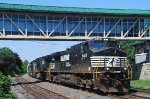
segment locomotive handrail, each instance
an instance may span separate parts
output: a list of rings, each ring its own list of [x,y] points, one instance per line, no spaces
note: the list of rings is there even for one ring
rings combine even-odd
[[[122,61],[120,57],[120,70],[122,71],[121,67],[121,63]]]

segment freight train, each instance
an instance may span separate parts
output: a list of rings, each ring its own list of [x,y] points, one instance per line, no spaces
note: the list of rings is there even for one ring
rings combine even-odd
[[[36,78],[40,78],[44,80],[48,80],[52,82],[71,84],[76,86],[88,88],[98,90],[100,90],[104,92],[128,92],[130,85],[131,72],[128,65],[127,57],[127,53],[119,49],[119,42],[114,39],[92,39],[73,46],[65,51],[56,52],[49,55],[38,58],[34,60],[28,65],[29,70],[29,75]]]

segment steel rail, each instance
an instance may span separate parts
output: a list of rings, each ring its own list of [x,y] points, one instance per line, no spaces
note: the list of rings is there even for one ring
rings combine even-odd
[[[23,84],[26,83],[31,83],[22,77],[17,77],[17,82],[21,83],[21,87],[22,87],[28,92],[37,98],[42,99],[69,99],[69,98],[54,92],[47,89],[41,87],[32,83],[30,84]]]
[[[116,99],[150,99],[150,90],[137,89],[131,88],[131,93],[130,93],[123,95],[119,96],[121,95],[109,95]]]

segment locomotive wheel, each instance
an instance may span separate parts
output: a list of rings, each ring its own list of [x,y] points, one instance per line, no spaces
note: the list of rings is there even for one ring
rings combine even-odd
[[[54,82],[54,77],[52,75],[50,78],[50,82]]]
[[[86,83],[86,88],[91,88],[92,83],[91,80],[87,80]]]
[[[57,82],[57,77],[55,76],[53,76],[53,82]]]
[[[82,87],[83,87],[81,78],[78,77],[77,80],[77,86]]]

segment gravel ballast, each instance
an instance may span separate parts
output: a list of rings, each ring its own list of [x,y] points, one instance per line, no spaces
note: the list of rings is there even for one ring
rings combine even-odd
[[[23,76],[25,79],[31,82],[35,82],[34,84],[38,85],[39,86],[54,92],[62,95],[67,97],[71,99],[110,99],[110,97],[106,96],[102,96],[97,94],[85,91],[84,91],[77,89],[70,88],[62,85],[55,84],[48,82],[41,82],[37,79],[35,79],[31,77],[26,74],[26,75]]]
[[[21,84],[17,83],[16,81],[16,77],[13,77],[12,79],[12,83],[11,90],[14,95],[19,99],[35,99],[33,96],[29,94],[26,90],[21,87]]]

